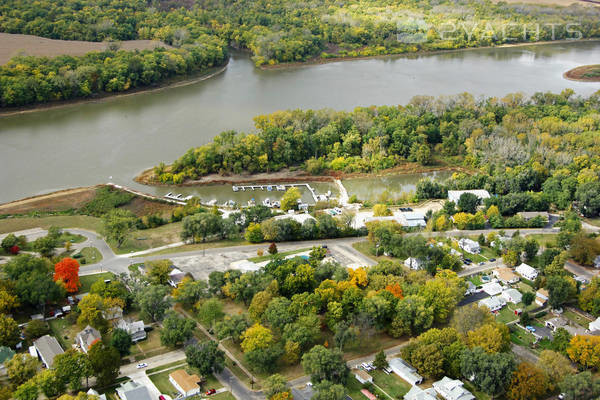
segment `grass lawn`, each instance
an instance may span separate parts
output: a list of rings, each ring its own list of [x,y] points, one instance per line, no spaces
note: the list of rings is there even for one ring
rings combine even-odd
[[[94,264],[100,262],[102,259],[102,255],[98,249],[94,247],[86,247],[82,249],[79,253],[83,256],[80,260],[79,258],[80,264],[90,265],[88,264]],[[82,259],[85,260],[85,264],[82,260]]]
[[[406,382],[399,377],[395,373],[387,374],[380,370],[376,370],[368,373],[374,378],[374,383],[378,386],[389,395],[395,398],[400,398],[406,394],[411,388],[410,384]]]
[[[540,245],[541,246],[546,248],[548,247],[552,247],[556,245],[556,239],[557,235],[555,234],[531,234],[526,236],[528,237],[526,238],[532,238],[536,240]]]
[[[468,277],[468,280],[472,282],[475,286],[479,286],[483,284],[482,279],[481,281],[480,275],[472,275]]]
[[[169,380],[169,374],[178,369],[174,369],[168,369],[161,372],[148,374],[148,376],[162,394],[167,394],[175,398],[178,394],[177,390],[173,386]],[[203,391],[204,390],[215,388],[216,389],[223,387],[213,375],[209,375],[202,386]],[[186,370],[190,374],[196,374],[201,375],[194,369],[185,364],[181,367]]]
[[[225,392],[210,396],[211,399],[222,400],[236,400],[236,398],[228,391],[226,392]]]
[[[362,241],[351,244],[353,248],[366,256],[378,262],[386,260],[397,260],[396,258],[387,256],[374,256],[374,249],[372,245],[369,241],[365,240],[366,241]]]
[[[496,321],[505,324],[519,319],[519,317],[514,313],[514,309],[510,309],[509,307],[503,307],[498,313],[496,316]]]
[[[463,380],[464,386],[467,390],[468,390],[475,396],[477,400],[489,400],[490,396],[485,393],[478,390],[473,384],[466,380]]]
[[[79,293],[85,293],[89,292],[92,285],[94,283],[98,280],[112,279],[116,276],[110,272],[105,272],[103,273],[80,276],[79,279],[82,286],[79,290]]]
[[[76,215],[74,216],[50,216],[35,218],[37,217],[21,217],[0,219],[0,233],[6,233],[39,227],[40,228],[46,229],[52,226],[57,226],[61,228],[79,228],[99,232],[101,228],[101,219],[99,218],[87,216]]]
[[[284,256],[286,256],[304,252],[309,251],[312,249],[310,248],[301,248],[303,249],[292,250],[284,252],[276,253],[280,256],[286,257]],[[266,255],[250,258],[247,260],[254,262],[261,262],[265,261],[270,260],[276,255],[266,254]]]
[[[176,361],[156,367],[148,369],[145,370],[146,374],[150,375],[154,373],[161,372],[167,370],[172,369],[175,367],[182,366],[187,366],[186,361],[184,360],[179,360],[181,361]]]
[[[56,337],[59,342],[64,350],[71,348],[75,341],[75,336],[82,330],[76,325],[71,323],[65,318],[61,318],[48,321],[52,335]]]
[[[126,241],[118,249],[113,243],[109,243],[115,253],[122,254],[150,249],[181,241],[180,235],[182,228],[182,222],[175,223],[171,223],[155,228],[135,231],[131,233]]]
[[[600,227],[600,217],[596,218],[584,218],[583,220],[591,225],[595,226]]]
[[[147,338],[136,343],[131,347],[131,354],[135,359],[137,361],[163,354],[170,352],[174,349],[163,346],[160,341],[160,331],[156,328],[151,331],[147,333]]]
[[[584,328],[588,326],[589,322],[591,322],[592,321],[578,314],[568,310],[564,310],[562,316],[567,319],[571,321],[584,327]]]
[[[235,239],[230,239],[206,242],[204,243],[188,244],[176,247],[165,249],[150,253],[144,255],[139,257],[146,257],[152,255],[161,255],[200,250],[212,248],[230,247],[235,246],[252,245],[243,238],[233,238]],[[176,240],[175,242],[180,241]]]

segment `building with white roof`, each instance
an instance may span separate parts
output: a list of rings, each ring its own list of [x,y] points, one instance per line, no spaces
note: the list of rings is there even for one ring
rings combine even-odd
[[[503,287],[497,282],[489,282],[482,285],[482,287],[483,291],[490,296],[494,296],[498,295],[503,291]]]
[[[422,227],[426,226],[425,215],[421,213],[417,212],[401,212],[400,215],[400,223],[402,226],[413,227]]]
[[[600,332],[600,317],[599,317],[594,321],[590,322],[588,328],[591,333]]]
[[[519,304],[522,300],[522,295],[518,290],[511,288],[510,289],[504,290],[501,294],[500,296],[508,303]]]
[[[291,214],[287,214],[279,215],[273,218],[277,219],[275,220],[288,219],[292,219],[301,224],[308,220],[316,220],[314,217],[307,213]]]
[[[117,322],[116,327],[124,330],[131,336],[133,343],[147,338],[147,334],[144,328],[144,323],[142,320],[134,321],[129,321],[122,319]]]
[[[422,389],[418,386],[412,386],[410,390],[404,396],[404,400],[437,400],[436,391],[432,388]]]
[[[493,296],[495,297],[490,297],[483,299],[478,302],[478,305],[481,306],[486,307],[492,312],[498,311],[503,308],[506,304],[505,300],[500,296]]]
[[[52,367],[54,359],[57,355],[65,353],[64,351],[55,337],[49,335],[45,335],[32,342],[39,357],[45,366],[50,369]]]
[[[481,248],[478,242],[472,240],[467,238],[461,238],[458,242],[459,247],[465,251],[473,254],[477,254],[481,252]]]
[[[475,195],[480,201],[484,201],[483,200],[491,197],[488,191],[486,190],[449,190],[448,193],[448,201],[454,202],[457,205],[461,195],[465,193],[470,193]]]
[[[433,383],[433,388],[440,396],[446,400],[475,400],[474,395],[463,387],[463,382],[457,379],[453,380],[453,379],[447,377],[443,377],[441,380]]]
[[[416,258],[410,257],[405,260],[404,261],[404,265],[409,268],[415,270],[421,269],[423,265],[423,261],[420,260]]]
[[[525,278],[532,281],[536,279],[538,275],[538,271],[532,267],[527,264],[523,263],[521,264],[515,268],[515,272]]]
[[[392,358],[388,363],[391,370],[401,378],[409,383],[414,386],[422,382],[423,378],[417,373],[415,368],[410,365],[400,358]]]
[[[122,400],[154,400],[151,395],[147,387],[133,381],[129,381],[120,385],[116,390],[118,397]]]

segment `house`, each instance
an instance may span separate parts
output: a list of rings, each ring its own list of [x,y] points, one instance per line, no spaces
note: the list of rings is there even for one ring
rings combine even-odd
[[[491,312],[495,312],[500,310],[501,309],[506,305],[506,301],[500,296],[493,296],[495,297],[490,297],[483,299],[478,302],[479,307],[487,307]]]
[[[403,226],[412,227],[422,227],[426,226],[425,215],[421,213],[417,212],[402,212],[400,215],[401,222],[399,223]]]
[[[377,397],[371,393],[371,392],[366,389],[361,389],[361,393],[369,400],[377,400]]]
[[[422,389],[418,386],[412,386],[410,390],[404,395],[404,400],[437,400],[437,396],[435,390],[432,388]]]
[[[541,217],[547,221],[549,221],[549,213],[547,212],[519,212],[516,214],[521,217],[526,221],[528,221],[532,219],[537,217]]]
[[[117,322],[116,327],[124,330],[132,337],[132,341],[135,342],[146,339],[147,335],[144,329],[144,323],[142,320],[136,321],[127,321],[122,319]]]
[[[594,334],[599,333],[600,333],[600,317],[599,317],[594,321],[590,322],[588,328],[590,332]]]
[[[454,380],[444,376],[441,380],[433,383],[433,387],[436,392],[443,398],[447,400],[474,400],[475,398],[472,393],[465,389],[463,386],[464,385],[462,381],[454,379]]]
[[[511,303],[516,304],[521,303],[522,299],[522,295],[517,289],[509,288],[511,289],[504,290],[500,295],[507,303]]]
[[[493,269],[493,274],[498,280],[504,284],[513,284],[518,282],[519,280],[519,276],[514,273],[511,268],[503,267],[501,267],[494,270]]]
[[[123,309],[118,306],[114,306],[102,311],[103,318],[107,320],[107,321],[111,321],[115,320],[120,319],[123,317]]]
[[[515,272],[527,279],[532,281],[536,279],[538,275],[538,271],[532,267],[527,264],[523,263],[522,263],[517,267],[515,268]]]
[[[197,374],[190,375],[183,369],[179,369],[169,374],[169,380],[174,387],[178,390],[181,395],[186,397],[201,393],[199,383],[201,382],[201,378]]]
[[[537,291],[536,294],[535,302],[540,306],[544,306],[548,300],[549,298],[549,294],[547,290],[543,288]]]
[[[565,319],[561,317],[556,317],[545,321],[545,326],[552,330],[552,331],[556,331],[559,328],[564,328],[568,325],[568,321]]]
[[[90,347],[97,342],[101,340],[101,336],[100,332],[96,329],[88,325],[82,331],[77,334],[76,339],[76,344],[82,349],[84,353],[88,354],[87,353]]]
[[[409,268],[415,270],[421,269],[423,265],[423,263],[421,260],[411,257],[410,257],[405,260],[404,261],[404,265]]]
[[[470,253],[475,254],[481,253],[481,249],[479,243],[470,239],[466,238],[461,238],[458,242],[459,247],[463,250]]]
[[[287,214],[281,215],[274,217],[275,220],[284,219],[292,219],[301,224],[308,220],[312,220],[317,221],[314,217],[309,214],[305,213],[302,213],[298,214]]]
[[[410,365],[400,358],[392,358],[388,363],[391,370],[401,378],[409,383],[414,386],[422,382],[423,378],[417,373],[415,368]]]
[[[599,268],[600,270],[600,255],[598,255],[594,260],[594,266],[595,268]]]
[[[453,202],[457,205],[461,195],[465,193],[470,193],[475,195],[480,201],[480,202],[486,199],[491,197],[488,191],[486,190],[449,190],[448,193],[448,201]]]
[[[64,352],[57,339],[52,336],[48,335],[44,335],[33,342],[33,346],[34,346],[37,353],[43,364],[48,368],[52,368],[54,358],[58,355],[64,353]]]
[[[503,287],[497,282],[489,282],[482,285],[483,292],[484,292],[490,296],[494,296],[498,295],[503,292]]]
[[[467,284],[467,288],[465,293],[465,297],[466,296],[476,293],[477,288],[476,287],[472,282],[467,280],[467,281],[464,282]]]
[[[168,284],[175,288],[176,288],[181,281],[185,278],[186,275],[187,274],[177,268],[173,268],[169,273]]]
[[[365,371],[360,369],[356,369],[352,371],[356,379],[362,384],[368,383],[372,383],[373,379],[371,375],[370,375]]]
[[[133,381],[129,381],[124,383],[119,387],[116,390],[118,397],[122,400],[154,400],[151,395],[147,387]]]
[[[87,391],[87,394],[91,396],[95,396],[99,398],[101,400],[107,400],[106,394],[100,394],[95,390],[91,388]]]

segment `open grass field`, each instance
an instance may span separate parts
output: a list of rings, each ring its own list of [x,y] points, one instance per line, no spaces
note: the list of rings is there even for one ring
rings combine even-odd
[[[398,376],[394,373],[388,374],[380,370],[376,370],[368,373],[373,377],[375,385],[379,387],[386,393],[391,396],[395,399],[400,398],[406,394],[411,388],[410,384],[403,380]]]
[[[261,262],[270,260],[274,258],[276,256],[267,253],[266,255],[250,258],[247,260],[254,262]],[[283,257],[308,251],[312,250],[310,249],[312,248],[301,248],[303,249],[292,250],[285,252],[276,253],[280,256],[284,256]]]
[[[182,222],[180,222],[167,224],[156,228],[135,231],[129,235],[129,237],[120,248],[117,248],[111,244],[111,246],[116,253],[121,254],[140,251],[181,241],[180,235],[182,230]]]
[[[35,217],[21,217],[0,219],[0,233],[5,233],[40,227],[39,228],[47,229],[51,226],[57,226],[61,228],[78,228],[85,229],[97,232],[100,232],[101,228],[101,222],[100,218],[78,215],[72,216],[49,216],[37,218]]]
[[[84,247],[79,253],[82,255],[86,265],[94,264],[99,262],[103,259],[102,255],[98,249],[94,247]],[[80,263],[84,264],[83,263],[80,258]]]
[[[386,260],[397,260],[396,258],[387,256],[377,256],[373,255],[373,247],[368,240],[357,242],[352,244],[352,247],[366,256],[378,262]]]
[[[79,188],[69,189],[56,192],[15,201],[0,205],[0,214],[26,214],[32,212],[55,212],[78,208],[93,199],[96,193],[96,187],[83,187]],[[2,36],[6,34],[0,33],[0,55],[2,51]]]
[[[92,285],[94,283],[98,280],[112,279],[114,278],[114,274],[110,272],[104,272],[104,273],[88,275],[80,276],[79,279],[82,286],[79,291],[79,293],[85,293],[89,292]]]
[[[161,250],[140,256],[138,257],[145,257],[149,256],[170,254],[191,251],[202,250],[204,249],[215,248],[237,246],[249,245],[253,244],[246,241],[242,238],[237,238],[231,239],[206,242],[204,243],[188,244],[176,247]],[[147,232],[145,231],[139,231],[142,232]]]
[[[107,43],[101,42],[73,41],[49,39],[31,35],[0,33],[0,65],[7,63],[9,59],[17,55],[44,56],[51,57],[65,54],[74,56],[81,55],[94,51],[105,51],[107,48]],[[171,47],[161,42],[148,40],[132,40],[121,42],[121,49],[127,50],[144,49],[152,49],[158,47]]]

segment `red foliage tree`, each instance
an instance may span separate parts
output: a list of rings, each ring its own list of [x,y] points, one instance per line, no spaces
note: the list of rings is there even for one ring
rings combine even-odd
[[[16,255],[20,252],[20,247],[17,245],[15,245],[9,248],[11,249],[9,250],[11,254]]]
[[[77,260],[70,258],[64,258],[59,262],[55,264],[55,268],[54,279],[56,281],[61,280],[65,285],[65,287],[68,292],[72,293],[77,291],[81,285],[79,281],[79,268],[80,266]]]

